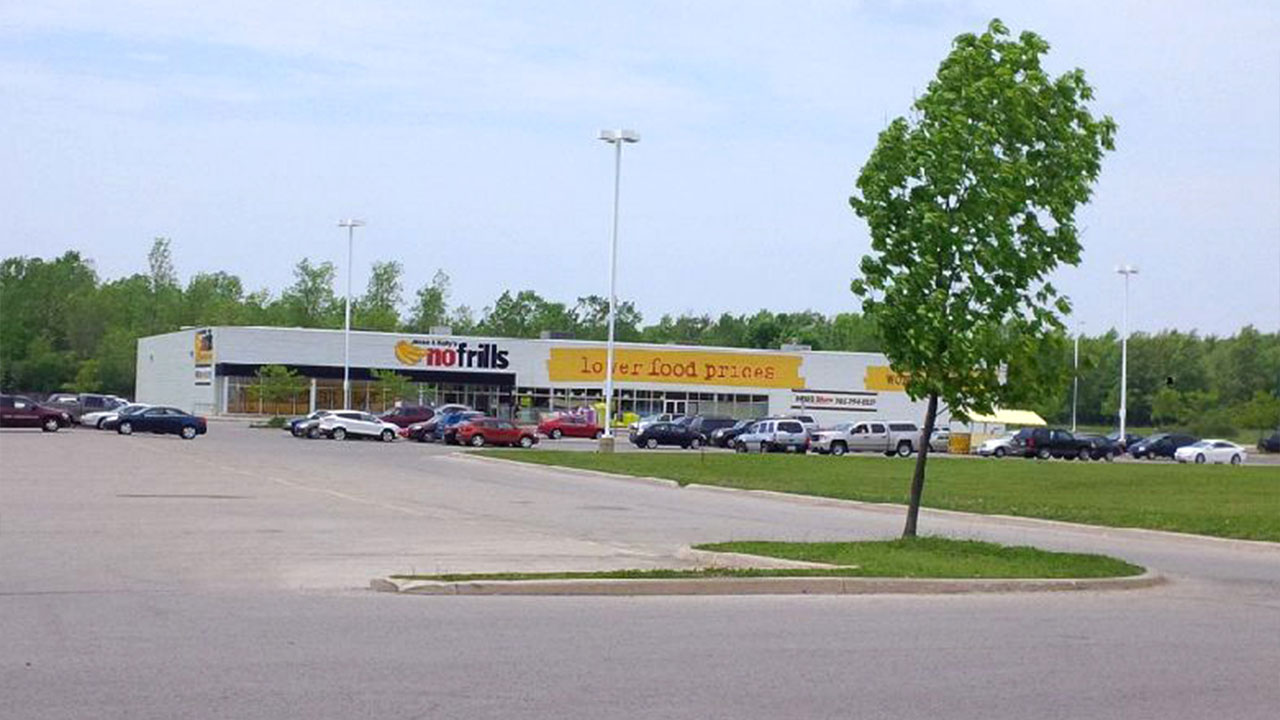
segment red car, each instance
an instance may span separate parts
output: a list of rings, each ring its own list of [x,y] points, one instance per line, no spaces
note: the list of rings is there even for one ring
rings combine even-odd
[[[603,429],[596,424],[575,416],[557,416],[539,423],[536,431],[552,439],[559,439],[563,437],[600,438],[603,434]]]
[[[500,445],[517,445],[528,449],[538,442],[536,434],[528,429],[520,427],[509,421],[490,418],[477,418],[462,423],[456,427],[456,440],[460,444],[482,447],[487,444]]]
[[[47,432],[54,432],[63,427],[72,425],[72,417],[66,412],[46,407],[34,402],[25,396],[0,395],[0,427],[38,427]]]
[[[392,423],[403,429],[407,428],[411,425],[429,420],[435,415],[435,411],[430,407],[422,406],[405,406],[396,407],[380,416],[381,420]],[[402,438],[407,434],[401,433]]]

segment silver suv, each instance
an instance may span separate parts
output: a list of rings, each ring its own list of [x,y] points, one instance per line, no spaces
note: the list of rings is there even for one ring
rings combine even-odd
[[[903,457],[909,456],[915,451],[920,431],[914,423],[901,421],[862,421],[843,423],[829,430],[819,432],[814,435],[813,448],[817,453],[843,455],[847,452],[878,452],[888,455],[896,454]]]
[[[745,453],[757,450],[761,452],[786,451],[806,452],[809,446],[809,434],[800,420],[793,418],[771,418],[757,422],[734,440],[734,447],[737,452]]]

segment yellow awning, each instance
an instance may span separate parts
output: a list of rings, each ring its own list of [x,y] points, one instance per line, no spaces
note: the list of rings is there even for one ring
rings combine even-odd
[[[970,414],[970,421],[974,423],[993,423],[1013,425],[1046,426],[1046,421],[1033,411],[996,408],[992,414],[988,415],[977,413]]]

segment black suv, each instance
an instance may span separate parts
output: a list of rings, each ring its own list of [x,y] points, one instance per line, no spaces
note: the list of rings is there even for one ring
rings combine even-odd
[[[700,434],[705,438],[710,438],[716,430],[733,427],[737,421],[730,417],[725,416],[703,415],[698,415],[686,424],[692,430]]]
[[[1280,452],[1280,431],[1276,431],[1270,435],[1259,440],[1257,446],[1260,451],[1274,453]]]
[[[1091,458],[1093,451],[1092,444],[1089,440],[1075,437],[1070,431],[1064,429],[1042,428],[1025,428],[1015,433],[1010,446],[1010,453],[1029,458],[1049,459],[1049,457],[1087,460]]]
[[[1130,446],[1129,453],[1136,459],[1161,457],[1173,458],[1177,449],[1197,442],[1198,438],[1190,435],[1175,433],[1159,433],[1150,436]]]

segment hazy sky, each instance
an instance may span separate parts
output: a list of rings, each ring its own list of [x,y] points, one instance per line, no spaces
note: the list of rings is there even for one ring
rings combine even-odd
[[[405,265],[407,297],[439,267],[453,276],[453,302],[482,307],[504,289],[531,289],[571,304],[580,294],[606,294],[613,152],[595,138],[602,127],[635,127],[643,140],[624,151],[619,295],[635,300],[649,322],[663,313],[814,309],[827,313],[857,308],[847,286],[868,243],[866,228],[846,205],[856,175],[886,120],[904,113],[960,32],[981,31],[991,17],[1040,33],[1053,45],[1046,65],[1055,72],[1081,66],[1098,91],[1095,109],[1119,122],[1118,150],[1106,158],[1093,203],[1082,212],[1084,261],[1057,276],[1090,335],[1119,324],[1122,284],[1113,267],[1126,260],[1139,266],[1130,302],[1133,329],[1180,328],[1225,335],[1248,323],[1273,332],[1280,323],[1280,9],[1276,2],[542,2],[75,2],[0,2],[0,188],[6,213],[0,255],[54,255],[71,248],[85,252],[106,279],[141,271],[153,236],[171,237],[179,273],[227,269],[253,288],[284,288],[301,256],[345,264],[346,237],[335,221],[353,213],[369,222],[357,235],[355,287],[362,289],[373,259],[397,259]]]

